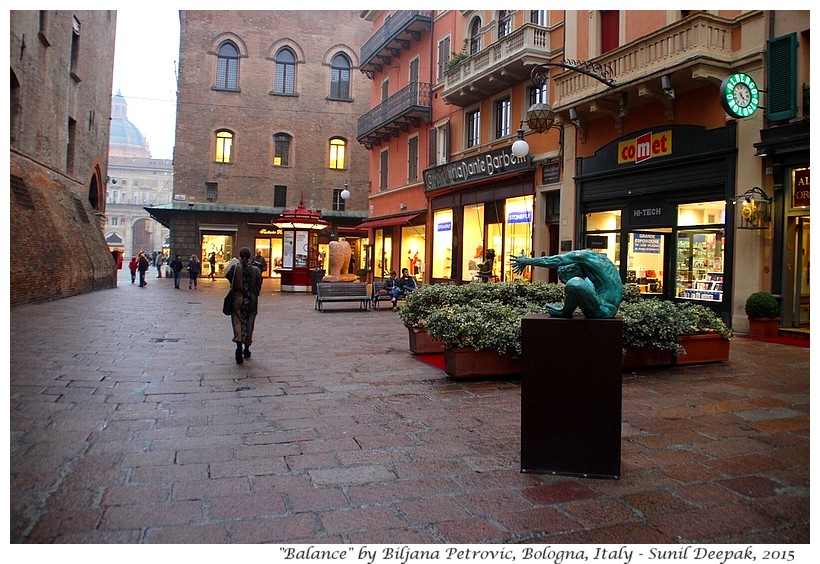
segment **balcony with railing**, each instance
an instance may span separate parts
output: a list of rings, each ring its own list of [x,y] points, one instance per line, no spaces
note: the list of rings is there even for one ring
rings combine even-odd
[[[360,51],[360,70],[372,77],[373,73],[382,71],[382,65],[390,65],[393,58],[398,57],[402,49],[408,49],[410,41],[419,41],[423,31],[430,29],[432,22],[432,12],[421,10],[402,10],[394,13],[370,38],[362,47]]]
[[[445,84],[442,96],[445,102],[463,107],[484,99],[508,88],[512,85],[529,79],[532,66],[547,62],[556,54],[551,52],[550,33],[546,28],[532,24],[526,24],[511,33],[448,69],[445,73]]]
[[[371,110],[359,118],[357,129],[357,140],[368,148],[377,145],[393,136],[397,137],[401,131],[408,132],[411,127],[418,128],[422,122],[430,122],[432,107],[430,94],[431,88],[429,83],[412,82]]]
[[[763,22],[763,12],[753,11],[732,20],[704,12],[695,14],[589,61],[590,65],[606,69],[616,88],[611,89],[594,78],[575,71],[567,71],[553,76],[555,97],[553,106],[556,111],[585,104],[612,93],[627,92],[630,100],[635,100],[649,90],[644,85],[650,79],[659,79],[661,75],[670,75],[673,87],[679,92],[702,86],[705,81],[718,82],[734,68],[760,57],[763,47],[759,42],[749,41],[737,46],[737,38],[746,34],[738,34],[742,26],[750,24],[759,25]]]

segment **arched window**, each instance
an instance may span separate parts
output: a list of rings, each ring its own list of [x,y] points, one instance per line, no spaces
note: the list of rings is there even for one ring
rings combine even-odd
[[[273,165],[286,167],[289,166],[289,154],[292,137],[285,133],[277,133],[274,137],[274,156]]]
[[[482,47],[481,42],[481,20],[477,17],[473,19],[470,28],[470,55],[474,54],[481,50]]]
[[[292,95],[295,94],[295,80],[296,58],[293,52],[290,48],[282,48],[277,53],[275,59],[274,94]]]
[[[511,16],[510,11],[506,10],[502,10],[498,12],[498,39],[502,38],[510,34],[512,30],[512,20]]]
[[[341,170],[345,169],[345,154],[346,140],[339,138],[334,138],[330,140],[329,168],[334,169]]]
[[[333,57],[331,65],[331,80],[330,99],[350,100],[350,73],[351,65],[350,61],[346,55],[339,53]]]
[[[228,163],[232,162],[232,155],[233,133],[226,130],[221,130],[216,132],[215,157],[215,162]]]
[[[220,46],[217,52],[217,67],[216,88],[226,90],[238,90],[238,73],[239,51],[234,43],[230,41],[225,41]]]

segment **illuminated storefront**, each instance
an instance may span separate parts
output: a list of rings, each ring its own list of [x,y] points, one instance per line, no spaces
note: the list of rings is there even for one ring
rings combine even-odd
[[[461,283],[474,281],[480,264],[487,259],[487,253],[491,248],[495,255],[490,280],[509,281],[518,279],[521,275],[513,273],[510,264],[510,257],[514,255],[532,256],[533,185],[534,179],[530,157],[515,157],[507,147],[425,170],[425,186],[432,208],[432,252],[428,262],[432,282],[451,281]]]
[[[577,177],[583,217],[580,238],[582,247],[606,254],[619,269],[624,281],[638,287],[643,295],[698,302],[729,316],[731,310],[732,247],[727,240],[733,231],[733,214],[726,212],[734,198],[734,124],[724,128],[709,131],[697,126],[676,126],[657,132],[651,131],[614,141],[600,149],[595,156],[579,160]],[[643,151],[642,144],[647,142],[649,149]]]

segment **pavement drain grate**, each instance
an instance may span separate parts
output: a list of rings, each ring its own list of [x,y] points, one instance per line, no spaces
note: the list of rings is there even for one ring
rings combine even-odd
[[[159,343],[164,342],[178,342],[180,338],[151,338],[150,341],[151,342]]]

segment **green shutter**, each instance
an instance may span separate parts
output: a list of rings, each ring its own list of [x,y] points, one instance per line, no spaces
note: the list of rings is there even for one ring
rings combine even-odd
[[[766,103],[768,120],[773,122],[787,120],[796,117],[797,111],[797,38],[794,33],[769,40],[768,54],[768,81],[767,86],[768,92]]]

